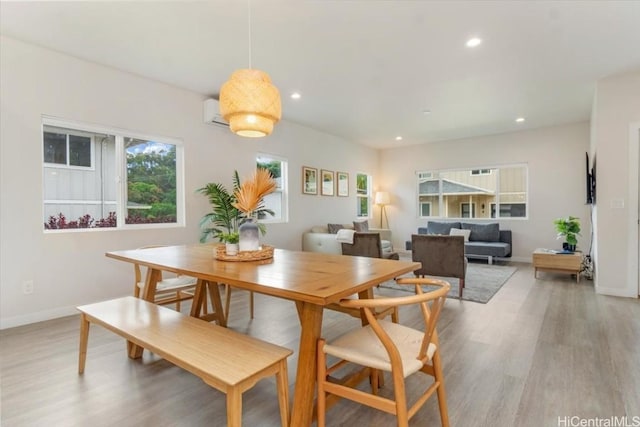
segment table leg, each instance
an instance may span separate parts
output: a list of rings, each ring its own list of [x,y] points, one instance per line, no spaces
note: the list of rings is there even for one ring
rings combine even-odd
[[[316,355],[317,341],[321,335],[323,308],[322,306],[305,302],[301,304],[300,316],[301,320],[301,332],[296,379],[290,426],[295,427],[311,426],[313,417],[314,398],[316,385],[317,359]]]
[[[162,274],[161,270],[153,269],[149,268],[147,272],[143,294],[143,299],[153,303],[155,299],[156,286],[158,281],[161,280]]]
[[[373,289],[369,288],[365,290],[358,293],[359,300],[360,299],[372,299],[374,298]],[[368,321],[365,315],[364,310],[365,309],[360,309],[361,317],[361,322],[363,327],[368,325]]]
[[[227,319],[228,313],[224,313],[220,295],[219,290],[219,286],[217,282],[207,282],[207,286],[209,295],[211,302],[214,309],[213,318],[220,326],[227,327]]]
[[[205,283],[202,279],[197,279],[194,296],[191,307],[190,316],[193,317],[199,318],[203,303],[203,298],[206,298],[206,294]]]

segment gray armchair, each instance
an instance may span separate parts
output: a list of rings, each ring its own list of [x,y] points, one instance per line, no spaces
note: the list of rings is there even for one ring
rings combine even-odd
[[[346,243],[342,243],[342,255],[392,259],[399,260],[398,253],[383,254],[380,233],[362,232],[356,232],[354,235],[353,244]],[[393,323],[399,323],[398,307],[379,307],[374,310],[375,317],[381,319],[391,314]],[[354,317],[363,319],[363,311],[358,308],[344,307],[338,303],[330,303],[326,308],[348,314]]]
[[[464,236],[436,235],[418,235],[414,234],[412,237],[412,261],[422,263],[422,268],[415,271],[415,275],[423,277],[428,276],[451,277],[459,279],[459,297],[462,298],[463,290],[465,283],[467,260],[465,256]]]

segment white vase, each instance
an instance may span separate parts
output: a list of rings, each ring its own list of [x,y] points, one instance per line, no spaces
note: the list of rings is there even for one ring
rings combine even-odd
[[[239,251],[254,251],[259,250],[259,229],[254,219],[249,219],[248,221],[239,226]]]
[[[232,256],[237,255],[238,251],[239,251],[239,247],[238,243],[226,243],[226,254]]]

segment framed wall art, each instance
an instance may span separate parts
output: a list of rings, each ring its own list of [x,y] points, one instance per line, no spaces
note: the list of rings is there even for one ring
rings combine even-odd
[[[318,176],[317,178],[318,170],[314,168],[303,166],[302,169],[302,194],[318,195]]]
[[[321,170],[321,194],[325,196],[334,196],[335,185],[334,182],[334,172],[327,170]]]
[[[349,177],[348,173],[344,172],[336,172],[337,190],[337,196],[342,197],[347,197],[349,194]]]

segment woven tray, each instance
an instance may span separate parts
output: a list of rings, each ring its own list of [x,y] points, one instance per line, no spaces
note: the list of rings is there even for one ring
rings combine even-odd
[[[236,255],[226,255],[226,247],[223,243],[223,245],[217,245],[215,251],[214,258],[219,260],[236,262],[251,261],[256,261],[261,260],[268,259],[273,257],[274,247],[267,245],[262,245],[260,250],[252,251],[241,251]]]

